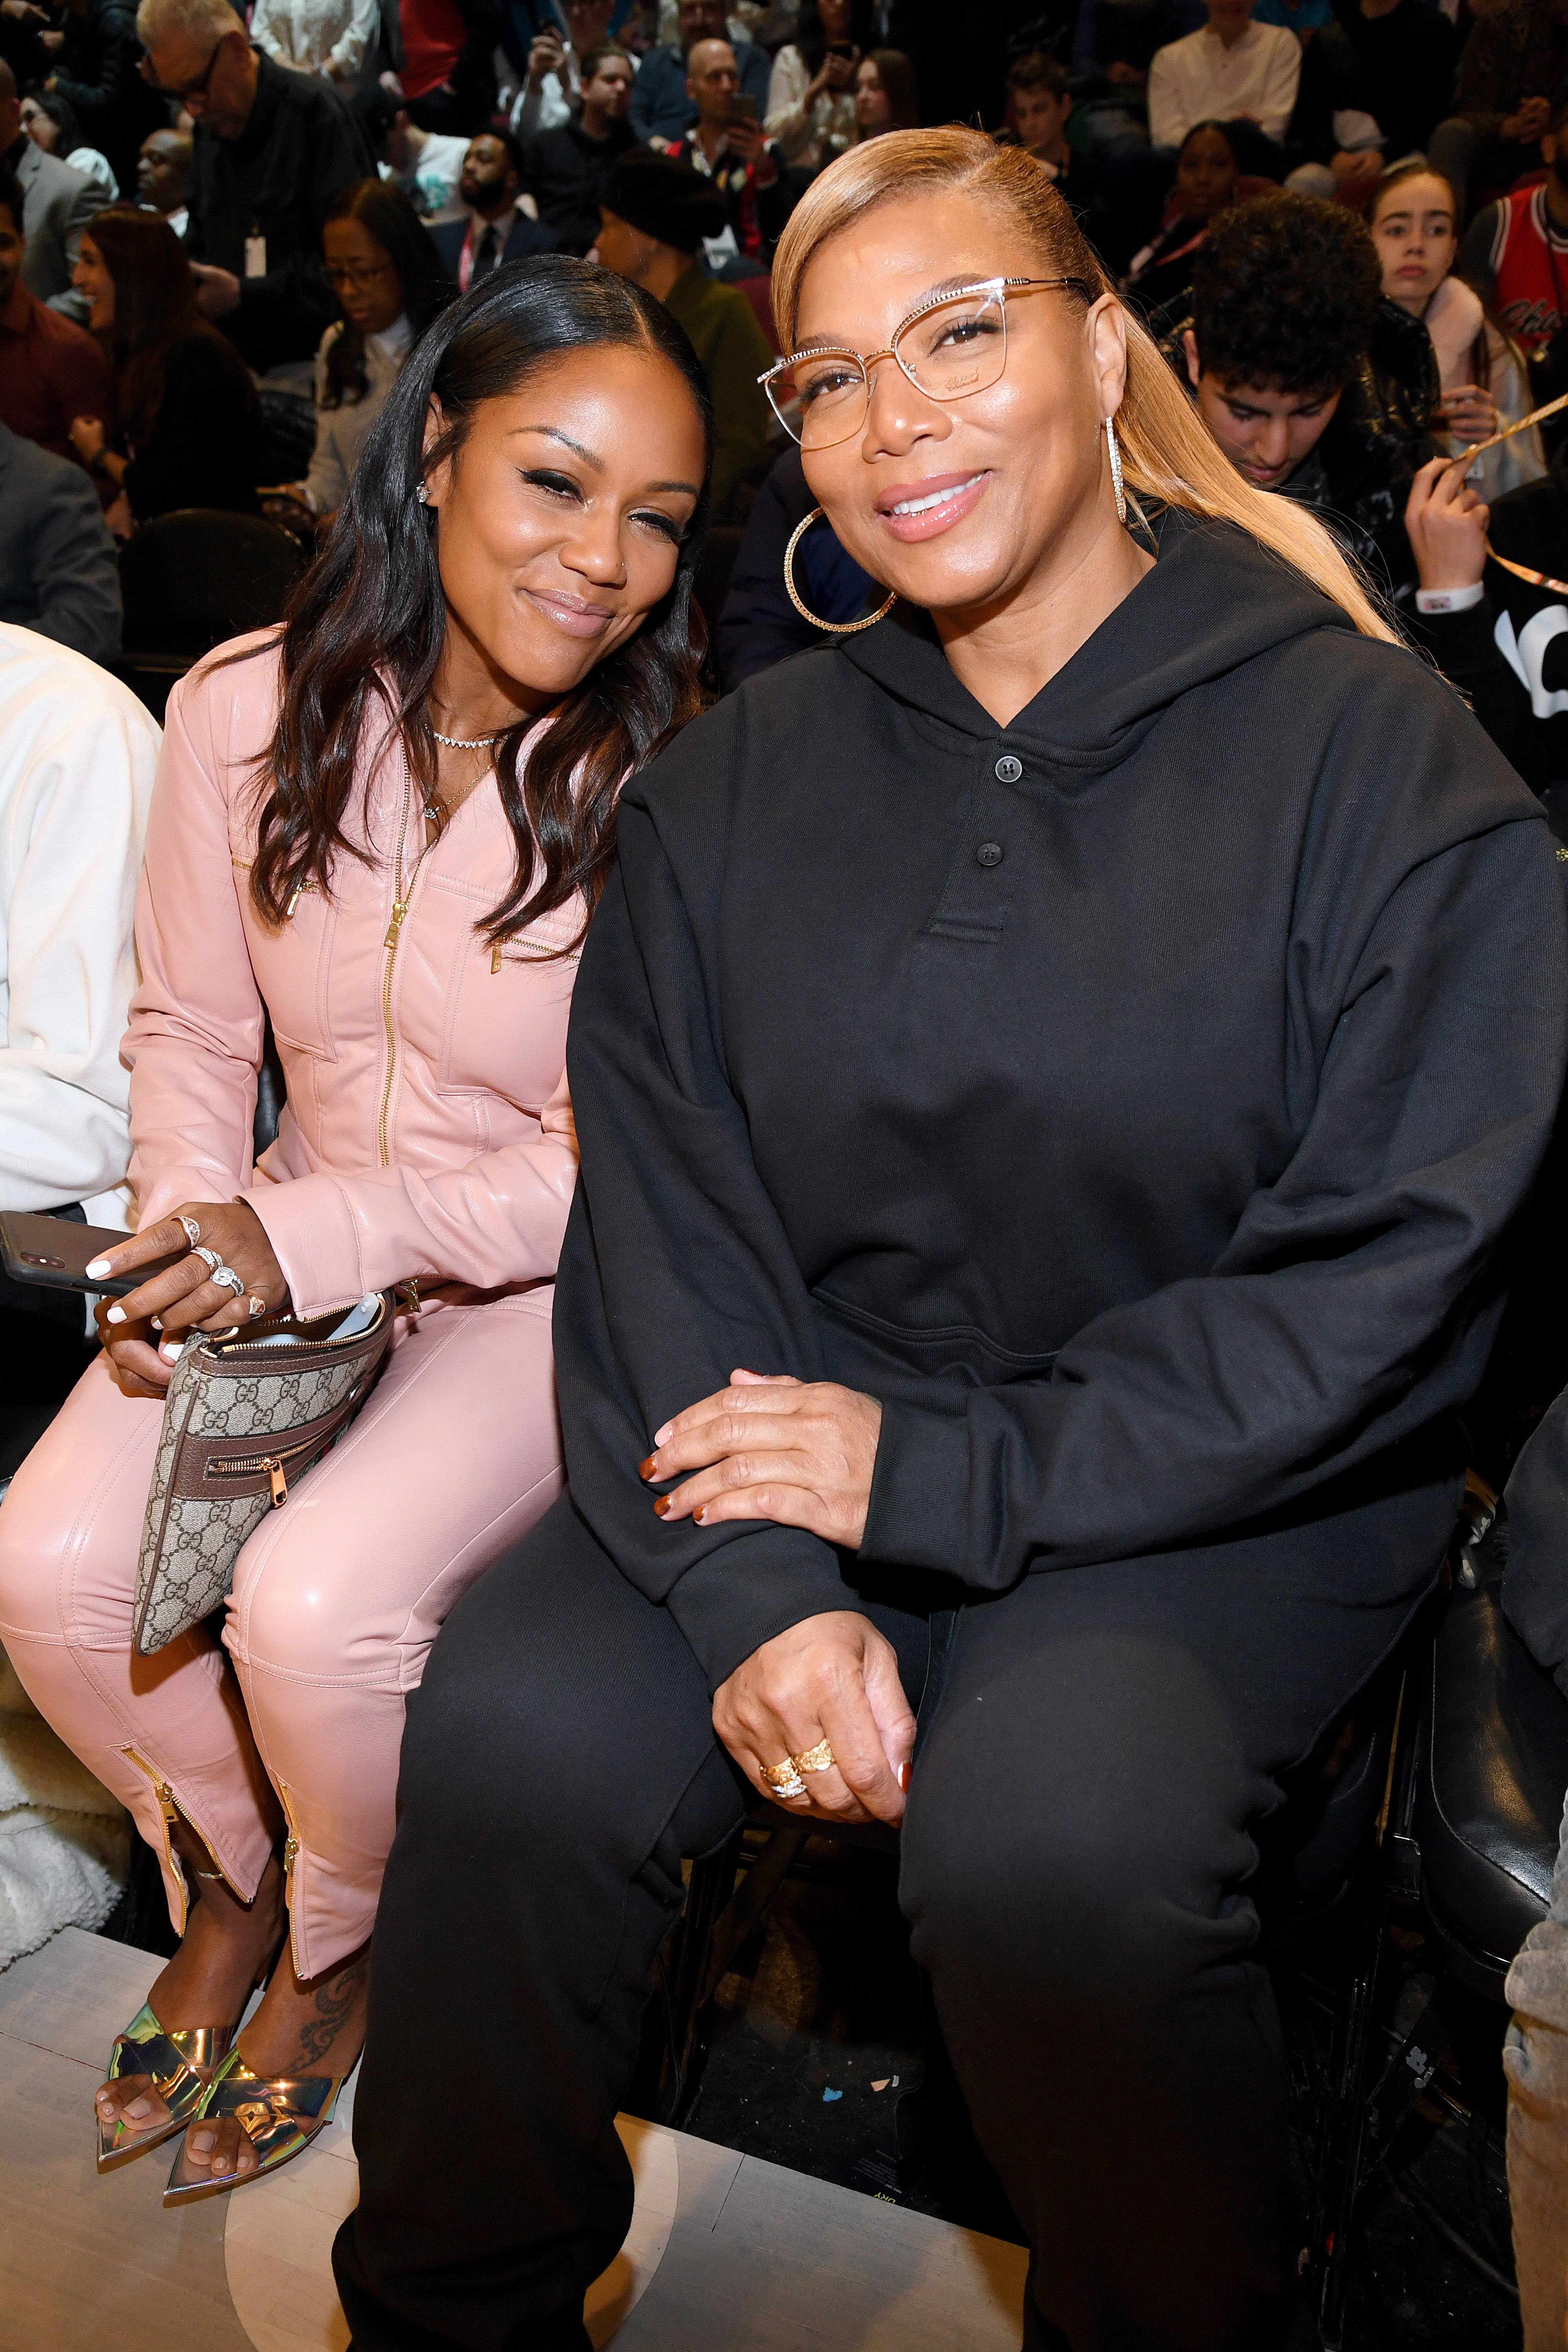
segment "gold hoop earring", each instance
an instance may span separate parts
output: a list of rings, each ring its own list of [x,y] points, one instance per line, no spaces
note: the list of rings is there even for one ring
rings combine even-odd
[[[784,583],[791,601],[797,612],[814,627],[837,635],[854,634],[869,627],[885,617],[897,601],[897,592],[889,592],[886,603],[877,612],[847,624],[837,624],[823,620],[805,606],[795,587],[793,577],[793,561],[797,545],[812,524],[823,515],[824,510],[819,505],[811,510],[792,534],[786,548],[783,570]]]
[[[1105,430],[1111,478],[1119,522],[1125,526],[1128,509],[1124,488],[1121,456],[1112,417],[1108,415],[1105,420]]]

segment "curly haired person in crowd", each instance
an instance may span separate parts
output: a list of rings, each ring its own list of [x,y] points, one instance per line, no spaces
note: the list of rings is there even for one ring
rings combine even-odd
[[[1210,228],[1194,258],[1192,309],[1162,340],[1167,357],[1190,383],[1201,415],[1231,462],[1255,488],[1280,493],[1319,510],[1349,551],[1395,594],[1410,590],[1415,574],[1401,516],[1414,473],[1436,452],[1426,427],[1439,394],[1430,341],[1419,322],[1384,299],[1377,252],[1363,224],[1342,205],[1274,191],[1231,209]]]

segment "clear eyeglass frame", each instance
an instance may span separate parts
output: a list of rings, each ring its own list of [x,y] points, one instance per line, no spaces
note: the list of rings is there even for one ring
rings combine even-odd
[[[1074,276],[1037,278],[998,277],[950,289],[924,301],[900,321],[887,348],[865,355],[847,346],[817,346],[783,357],[757,379],[781,425],[801,446],[815,450],[837,446],[860,432],[869,408],[872,370],[883,359],[892,358],[911,386],[945,404],[993,387],[1006,369],[1006,298],[1036,290],[1072,290],[1091,305],[1096,298],[1089,283]],[[910,333],[942,311],[958,311],[977,300],[994,304],[998,321],[994,352],[970,372],[975,379],[956,388],[941,389],[921,375],[906,347]],[[847,386],[847,397],[834,402],[831,416],[802,412],[792,384],[796,372],[810,362],[848,362],[859,374],[858,397]]]

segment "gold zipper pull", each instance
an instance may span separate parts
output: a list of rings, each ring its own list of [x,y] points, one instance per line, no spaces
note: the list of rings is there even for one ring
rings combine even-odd
[[[402,923],[407,912],[407,902],[400,900],[394,903],[391,919],[384,944],[388,950],[395,950]]]
[[[288,1496],[288,1486],[282,1461],[279,1456],[266,1457],[263,1466],[268,1470],[270,1486],[271,1504],[274,1508],[281,1507]]]
[[[157,1780],[154,1783],[154,1792],[164,1820],[172,1826],[179,1819],[178,1809],[169,1783]]]
[[[501,946],[498,941],[492,948],[490,969],[493,976],[501,971],[502,961],[502,952]]]
[[[398,1286],[405,1310],[409,1315],[416,1317],[422,1312],[419,1277],[410,1277]]]

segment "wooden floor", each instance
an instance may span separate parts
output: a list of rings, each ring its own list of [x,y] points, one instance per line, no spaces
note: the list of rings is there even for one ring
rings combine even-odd
[[[101,2179],[95,2174],[90,2098],[114,2033],[134,2014],[161,1963],[151,1957],[71,1928],[0,1977],[0,2352],[344,2352],[348,2333],[332,2292],[327,2250],[340,2221],[356,2200],[357,2174],[347,2126],[352,2095],[315,2147],[268,2181],[171,2212],[160,2201],[173,2152],[161,2149]],[[624,2118],[621,2128],[637,2176],[637,2212],[625,2251],[588,2298],[590,2335],[622,2352],[1017,2352],[1025,2256],[1018,2249],[694,2138]]]

